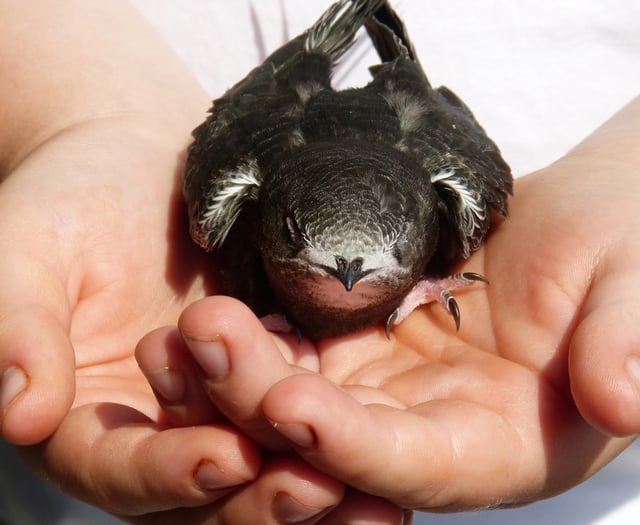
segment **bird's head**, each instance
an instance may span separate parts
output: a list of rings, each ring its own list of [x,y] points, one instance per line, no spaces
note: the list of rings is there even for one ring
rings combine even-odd
[[[277,285],[302,279],[322,281],[341,285],[342,293],[366,289],[365,284],[377,287],[399,286],[403,289],[418,278],[437,243],[438,227],[434,203],[424,201],[430,190],[416,191],[417,186],[424,186],[428,179],[411,170],[418,168],[407,163],[400,153],[390,148],[330,144],[305,148],[300,155],[291,157],[271,184],[266,185],[261,213],[263,238],[262,253],[267,272]],[[274,272],[287,274],[274,276]]]
[[[305,208],[294,210],[284,218],[287,237],[285,241],[290,251],[289,261],[317,275],[337,279],[347,292],[351,292],[354,286],[361,281],[373,283],[399,278],[409,271],[406,249],[411,235],[415,229],[413,219],[407,215],[390,213],[376,205],[369,191],[361,188],[357,209],[345,208],[345,202],[324,203],[321,208]]]

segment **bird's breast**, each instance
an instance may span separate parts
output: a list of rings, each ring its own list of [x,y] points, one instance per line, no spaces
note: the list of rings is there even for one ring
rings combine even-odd
[[[365,279],[356,283],[350,291],[347,291],[343,283],[331,275],[311,274],[305,279],[301,280],[300,284],[301,292],[312,301],[320,308],[339,308],[346,311],[363,309],[379,302],[381,297],[386,294],[383,287],[370,282]]]
[[[365,328],[385,320],[395,310],[412,284],[400,276],[394,277],[387,275],[385,279],[365,278],[358,281],[349,292],[341,281],[333,276],[294,265],[278,264],[273,266],[265,265],[270,284],[281,306],[301,332],[312,339],[329,337]]]

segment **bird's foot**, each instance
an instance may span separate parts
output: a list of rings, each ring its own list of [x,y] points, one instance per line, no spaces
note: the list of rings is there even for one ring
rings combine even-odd
[[[298,328],[290,322],[286,315],[282,314],[270,314],[260,317],[260,321],[267,331],[273,332],[289,334],[293,333],[297,335],[299,343],[302,338],[302,334]]]
[[[438,301],[449,313],[454,319],[457,331],[460,326],[460,311],[457,303],[451,291],[471,285],[477,282],[483,282],[488,284],[488,280],[480,274],[471,272],[458,273],[446,278],[438,279],[422,277],[409,292],[400,305],[388,318],[386,324],[386,334],[390,335],[391,327],[400,323],[417,307],[431,302]]]

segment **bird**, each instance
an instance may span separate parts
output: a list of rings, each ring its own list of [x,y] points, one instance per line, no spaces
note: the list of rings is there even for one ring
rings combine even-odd
[[[188,211],[191,238],[205,249],[214,252],[223,292],[244,301],[259,317],[284,320],[273,324],[275,330],[290,328],[313,340],[339,336],[380,324],[387,334],[421,304],[437,301],[451,314],[458,330],[461,315],[453,290],[487,279],[478,273],[452,273],[453,267],[483,245],[494,217],[508,216],[508,198],[513,192],[513,176],[497,145],[489,138],[465,103],[447,87],[432,87],[419,61],[405,25],[387,0],[342,0],[332,4],[309,29],[277,49],[214,102],[205,120],[194,131],[185,162],[183,192]],[[381,60],[369,67],[371,79],[365,86],[336,89],[332,86],[332,73],[363,27]]]

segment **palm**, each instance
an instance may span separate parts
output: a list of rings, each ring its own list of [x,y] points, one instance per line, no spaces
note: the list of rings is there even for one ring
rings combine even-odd
[[[131,195],[116,197],[108,204],[110,217],[93,214],[85,224],[86,243],[79,247],[79,268],[73,269],[82,274],[79,295],[72,305],[71,322],[71,339],[74,346],[79,379],[76,406],[99,400],[98,392],[106,392],[108,401],[119,402],[118,395],[126,398],[140,391],[141,376],[132,356],[135,345],[142,334],[154,327],[174,322],[183,308],[195,299],[202,296],[207,285],[201,274],[204,256],[185,240],[185,223],[178,218],[184,216],[173,163],[161,166],[157,160],[142,159],[150,163],[148,173],[130,179],[141,187],[128,187],[125,191]],[[132,405],[148,412],[149,407],[146,395]],[[89,188],[86,195],[75,197],[76,202],[91,201]],[[132,382],[128,385],[120,384],[125,376]],[[120,382],[116,389],[108,382]],[[95,374],[99,373],[100,381],[95,381]]]
[[[562,206],[548,206],[549,199],[568,194],[572,179],[558,166],[519,182],[510,217],[496,228],[485,246],[462,269],[484,273],[492,285],[470,288],[457,294],[463,316],[461,332],[455,333],[453,322],[438,305],[419,309],[396,329],[389,341],[381,327],[312,345],[297,343],[294,336],[276,337],[277,349],[254,317],[237,304],[215,299],[193,304],[182,314],[181,329],[189,345],[189,335],[217,334],[225,340],[232,364],[228,380],[207,381],[206,392],[227,418],[215,415],[213,421],[231,421],[266,449],[282,451],[283,444],[264,415],[286,436],[286,423],[303,421],[312,427],[317,439],[315,448],[297,447],[298,453],[312,465],[362,491],[387,498],[402,507],[451,509],[527,502],[566,489],[593,473],[624,447],[628,441],[612,439],[597,431],[590,423],[599,423],[597,403],[608,403],[599,385],[593,386],[591,394],[583,392],[585,376],[569,379],[572,344],[578,344],[590,327],[589,311],[610,289],[601,262],[606,245],[617,237],[635,243],[631,225],[615,219],[622,209],[633,209],[633,195],[618,208],[590,217],[578,208],[586,199],[566,197]],[[585,191],[606,199],[597,178],[583,180]],[[611,261],[630,253],[624,244],[607,252]],[[146,352],[153,352],[163,343],[151,337],[140,345]],[[199,422],[182,413],[174,422],[188,424]],[[296,374],[298,365],[321,374]],[[617,311],[604,309],[599,315],[616,317]],[[280,358],[279,351],[295,366],[291,368]],[[576,391],[582,404],[579,412],[574,401]],[[602,319],[596,316],[591,325],[600,326]],[[191,348],[198,360],[203,351]],[[615,416],[605,423],[615,427]],[[638,268],[637,262],[628,261],[631,268]]]
[[[12,204],[3,208],[4,232],[17,232],[6,240],[12,248],[3,251],[3,263],[15,276],[6,280],[21,291],[20,300],[29,305],[36,301],[27,295],[32,291],[40,307],[28,311],[15,307],[15,318],[28,312],[28,322],[39,329],[24,331],[27,337],[11,344],[41,345],[38,364],[43,378],[33,384],[51,391],[37,407],[40,415],[29,420],[5,421],[27,436],[24,441],[40,441],[50,425],[61,425],[34,462],[41,469],[43,457],[48,473],[68,483],[67,490],[86,498],[107,489],[121,492],[123,498],[111,497],[95,502],[122,512],[139,512],[158,509],[155,501],[147,506],[146,495],[152,493],[154,484],[138,484],[139,494],[128,485],[135,476],[154,476],[140,458],[141,468],[131,472],[131,479],[123,478],[121,472],[140,457],[139,447],[158,427],[152,420],[159,411],[150,389],[133,358],[136,343],[144,333],[160,325],[174,323],[185,306],[212,289],[202,274],[206,257],[187,238],[180,188],[178,165],[188,137],[188,124],[169,132],[139,132],[149,124],[133,120],[124,127],[118,118],[84,124],[63,133],[41,147],[4,182],[2,197]],[[103,474],[92,479],[90,473],[99,462],[98,445],[120,448],[118,459],[104,464]],[[34,202],[33,195],[42,195],[43,202]],[[194,455],[203,454],[202,448],[194,447]],[[35,289],[31,280],[35,275],[39,286]],[[210,501],[210,496],[200,495],[201,501]],[[71,402],[75,408],[65,416]]]
[[[342,387],[363,404],[342,408],[325,429],[314,420],[314,429],[323,439],[321,452],[299,451],[310,463],[351,485],[409,507],[465,508],[508,500],[520,502],[564,489],[592,473],[625,445],[596,432],[577,411],[568,383],[569,346],[591,296],[605,244],[618,237],[633,245],[632,225],[615,219],[619,209],[595,216],[591,225],[569,197],[549,215],[536,215],[571,182],[553,171],[519,182],[510,219],[497,226],[485,247],[467,262],[464,269],[484,273],[492,285],[472,287],[457,294],[462,312],[462,329],[456,334],[452,320],[437,306],[421,308],[397,328],[389,341],[381,328],[318,343],[313,349],[306,344],[278,345],[292,361],[311,350],[315,357],[302,363]],[[117,165],[144,166],[147,171],[135,171],[125,192],[108,165],[99,180],[113,180],[113,197],[98,203],[86,197],[97,193],[90,183],[79,185],[60,204],[57,217],[86,216],[73,251],[57,262],[70,276],[65,287],[77,369],[74,409],[49,444],[49,454],[62,464],[68,454],[89,453],[97,443],[77,434],[77,425],[94,427],[102,445],[121,447],[121,455],[107,480],[118,479],[116,471],[133,459],[150,436],[162,436],[162,413],[133,358],[133,348],[140,335],[158,325],[173,323],[185,306],[215,287],[205,282],[206,259],[188,239],[175,174],[175,150],[163,157],[155,153],[118,159]],[[299,414],[327,395],[311,375],[295,376],[272,386],[288,374],[269,376],[266,367],[257,366],[263,385],[254,384],[256,398],[247,392],[248,380],[236,369],[248,412],[263,403],[270,420],[277,421]],[[269,425],[252,423],[228,409],[226,393],[209,390],[213,400],[240,430],[269,448],[275,439],[258,433]],[[115,510],[141,512],[158,508],[145,506],[143,484],[138,503],[114,501]],[[220,426],[213,442],[208,428],[207,440],[217,449],[231,430]],[[55,239],[66,236],[43,219],[35,228],[51,229]],[[622,245],[608,252],[610,258],[630,252]],[[227,420],[204,410],[210,417],[202,423]],[[503,472],[487,485],[487,472]],[[91,201],[91,214],[79,204]],[[416,476],[416,461],[425,464]],[[203,452],[194,446],[194,458]],[[566,454],[570,442],[575,453]]]
[[[343,406],[340,427],[322,427],[303,406],[313,404],[300,379],[277,387],[268,396],[266,410],[273,421],[289,420],[293,411],[307,416],[324,442],[322,454],[302,452],[312,463],[369,492],[380,494],[403,506],[434,508],[475,507],[507,501],[523,502],[566,489],[593,473],[628,442],[603,435],[590,425],[576,407],[571,389],[580,389],[569,380],[570,347],[590,329],[589,320],[576,329],[589,314],[594,295],[609,292],[606,278],[599,283],[605,250],[620,237],[628,243],[608,249],[607,258],[634,255],[627,248],[638,242],[638,228],[619,220],[619,208],[584,214],[584,200],[574,199],[562,185],[571,183],[558,166],[518,183],[510,219],[499,225],[484,248],[466,263],[464,270],[481,272],[491,280],[491,286],[471,288],[458,294],[463,324],[458,334],[444,310],[435,305],[417,311],[395,330],[390,342],[381,328],[317,345],[322,373],[369,407],[369,415],[349,416]],[[373,412],[379,426],[386,420],[388,430],[378,429],[375,444],[365,448],[369,458],[384,458],[385,466],[374,461],[358,463],[359,452]],[[592,192],[607,202],[607,191],[619,192],[613,183],[604,188],[599,180],[585,177],[583,191]],[[407,486],[407,476],[400,466],[404,458],[424,467],[412,485]],[[384,468],[386,476],[366,478],[361,472],[377,468]],[[624,203],[617,194],[616,202],[633,210],[633,195]],[[549,209],[548,201],[563,196],[562,204]],[[327,452],[331,446],[341,448],[338,454]],[[501,473],[487,482],[487,473]],[[626,261],[631,269],[640,262]]]
[[[70,223],[76,215],[81,216],[82,230],[73,232],[77,239],[70,238],[67,251],[59,254],[69,274],[77,278],[68,285],[71,329],[70,334],[76,355],[76,364],[80,375],[92,375],[97,365],[106,373],[105,366],[128,362],[133,370],[132,352],[141,334],[158,325],[173,322],[186,304],[203,295],[204,282],[199,274],[203,259],[200,252],[184,240],[184,226],[178,182],[178,150],[163,153],[149,145],[149,149],[140,148],[134,152],[129,148],[116,147],[118,155],[104,166],[93,158],[91,171],[77,174],[89,182],[75,185],[72,193],[59,201],[59,216]],[[84,404],[85,391],[81,388],[76,399],[77,403]],[[114,171],[115,166],[135,166],[135,170]],[[64,237],[68,232],[52,231],[53,236]],[[114,375],[121,378],[122,370],[118,365]]]

